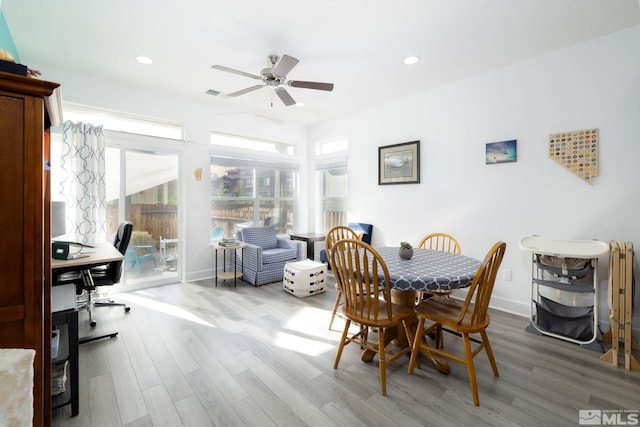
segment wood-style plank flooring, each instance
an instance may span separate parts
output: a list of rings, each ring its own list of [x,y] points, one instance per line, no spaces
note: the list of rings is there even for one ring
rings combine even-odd
[[[599,353],[559,340],[524,332],[529,319],[494,311],[489,332],[501,377],[495,378],[484,353],[475,357],[480,400],[479,408],[472,403],[465,366],[451,362],[451,374],[443,377],[425,360],[412,376],[407,374],[409,358],[399,360],[387,370],[387,397],[380,394],[377,361],[365,363],[360,360],[360,349],[354,345],[346,346],[337,371],[332,368],[343,321],[336,318],[333,331],[327,329],[335,294],[331,277],[327,293],[301,299],[285,293],[278,283],[257,287],[219,283],[217,289],[211,280],[165,286],[115,296],[133,307],[127,315],[119,308],[96,308],[97,330],[118,328],[119,336],[80,346],[80,415],[71,418],[69,405],[53,412],[52,426],[73,426],[271,426],[577,426],[579,410],[640,410],[640,373],[626,371],[599,360]],[[453,336],[444,337],[447,348],[459,344]],[[81,322],[81,335],[89,330],[86,320]]]

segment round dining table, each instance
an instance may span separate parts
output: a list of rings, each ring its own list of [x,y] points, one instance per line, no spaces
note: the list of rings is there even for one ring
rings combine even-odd
[[[464,255],[427,249],[413,248],[413,258],[407,260],[399,257],[399,247],[377,247],[376,249],[383,258],[388,269],[393,302],[397,304],[414,307],[418,291],[437,291],[452,290],[469,286],[472,282],[481,262],[476,259]],[[394,340],[401,348],[410,345],[403,327],[399,325],[395,331],[389,331],[384,338],[389,341]],[[440,373],[449,374],[448,364],[431,353],[425,353]],[[410,336],[415,336],[415,328],[417,324],[417,318],[415,315],[410,321],[412,328],[409,332]],[[362,356],[362,361],[371,361],[375,353],[365,351]]]
[[[400,258],[398,254],[399,247],[378,247],[377,250],[383,258],[388,269],[391,283],[391,288],[398,291],[439,291],[452,290],[465,287],[470,285],[480,264],[476,259],[463,255],[427,249],[413,248],[414,253],[412,258],[408,260]]]

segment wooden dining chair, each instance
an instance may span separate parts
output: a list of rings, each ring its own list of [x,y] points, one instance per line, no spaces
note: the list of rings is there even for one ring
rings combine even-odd
[[[490,322],[490,318],[487,312],[496,276],[506,249],[506,243],[499,241],[488,252],[478,269],[464,301],[460,301],[453,298],[431,298],[418,304],[414,309],[418,319],[418,324],[412,346],[412,352],[408,372],[412,374],[417,360],[418,352],[422,351],[430,355],[440,355],[466,365],[474,405],[479,406],[479,400],[473,358],[484,348],[495,376],[500,376],[486,330]],[[429,321],[440,326],[442,330],[462,338],[464,349],[464,357],[428,345],[428,341],[424,339],[425,327],[425,321]],[[471,343],[478,344],[473,350]]]
[[[436,232],[425,235],[418,244],[418,248],[421,248],[446,252],[457,254],[461,254],[461,247],[457,240],[449,234],[441,232]],[[450,297],[452,290],[435,290],[431,291],[419,291],[417,297],[417,302],[423,301],[432,296]],[[436,343],[436,348],[442,348],[444,344],[443,339],[443,335],[438,326],[435,324],[431,331],[429,331],[429,336],[433,337]]]
[[[457,240],[449,234],[440,232],[428,234],[422,238],[418,244],[418,248],[421,248],[446,252],[458,254],[461,254],[461,248]],[[452,291],[448,290],[444,290],[440,291],[421,291],[420,300],[423,300],[426,295],[449,296]]]
[[[362,233],[357,233],[352,229],[346,226],[337,226],[330,229],[325,238],[325,248],[331,269],[333,270],[333,267],[331,257],[331,252],[334,245],[337,241],[344,239],[361,239]],[[329,329],[331,329],[335,317],[338,316],[344,318],[338,311],[338,309],[342,304],[342,291],[336,279],[335,288],[337,293],[333,308],[329,325]]]
[[[386,265],[380,254],[368,244],[358,239],[344,239],[336,242],[330,252],[336,280],[340,283],[344,299],[343,312],[347,318],[334,363],[334,369],[337,369],[344,347],[352,341],[368,351],[379,354],[379,374],[382,396],[386,395],[386,367],[410,351],[410,346],[397,350],[386,345],[385,336],[389,328],[398,327],[401,321],[405,331],[408,331],[407,320],[413,316],[413,308],[392,303],[389,273]],[[378,342],[369,342],[367,328],[377,328]],[[359,328],[357,333],[350,333],[349,329],[352,322],[357,323]],[[407,332],[407,338],[410,343],[413,337]]]

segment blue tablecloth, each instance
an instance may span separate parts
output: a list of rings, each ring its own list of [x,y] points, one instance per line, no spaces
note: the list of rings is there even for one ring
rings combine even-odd
[[[414,254],[411,260],[401,259],[398,254],[399,247],[380,247],[375,249],[381,254],[388,268],[392,288],[398,290],[414,290],[418,291],[431,290],[450,290],[465,287],[470,285],[480,264],[478,260],[462,255],[453,254],[446,252],[414,248]]]

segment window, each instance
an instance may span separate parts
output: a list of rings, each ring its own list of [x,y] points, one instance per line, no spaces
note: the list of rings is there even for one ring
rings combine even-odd
[[[294,200],[297,178],[297,171],[270,167],[246,165],[238,166],[229,163],[236,163],[228,159],[211,156],[211,185],[212,191],[211,214],[211,228],[218,226],[225,228],[225,236],[230,237],[235,229],[252,226],[267,225],[273,225],[278,233],[284,234],[292,231],[294,210]]]
[[[316,143],[316,155],[320,156],[344,152],[346,152],[348,147],[348,140],[345,138],[337,138],[339,139],[334,139],[322,141]]]
[[[211,135],[211,143],[226,154],[213,154],[210,161],[211,175],[211,228],[219,226],[224,228],[226,237],[231,237],[236,229],[252,226],[271,225],[275,227],[277,233],[284,234],[292,232],[294,219],[295,199],[298,183],[298,162],[294,155],[296,146],[291,144],[216,133]],[[252,151],[251,158],[247,158],[248,150]]]
[[[268,153],[275,153],[285,154],[289,156],[295,155],[295,145],[282,142],[272,141],[240,136],[215,132],[211,134],[210,143],[217,146],[235,149],[248,149]]]
[[[183,128],[181,124],[126,114],[73,104],[64,104],[64,118],[67,120],[90,123],[103,126],[105,130],[110,130],[164,138],[182,140],[184,139]]]
[[[318,197],[316,216],[316,228],[320,228],[325,232],[338,225],[347,225],[347,198],[348,180],[346,151],[348,147],[348,142],[345,138],[316,142],[316,193]]]
[[[322,221],[322,229],[325,232],[338,225],[346,225],[347,221],[346,203],[347,197],[347,170],[346,165],[336,165],[332,167],[324,169],[316,169],[316,180],[319,184],[319,188],[317,193],[321,196],[321,200],[319,204]]]

